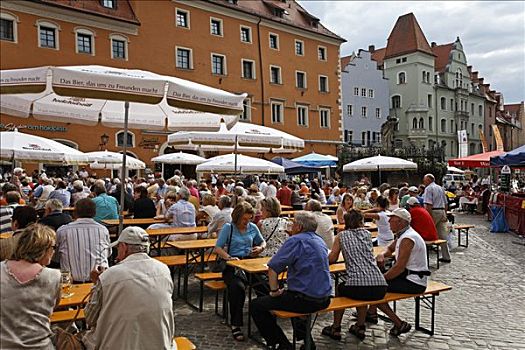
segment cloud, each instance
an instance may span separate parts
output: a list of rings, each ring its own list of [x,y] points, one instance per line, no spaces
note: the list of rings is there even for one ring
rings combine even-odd
[[[452,42],[459,36],[466,54],[468,64],[474,67],[491,87],[503,93],[507,103],[525,100],[525,2],[521,1],[421,1],[417,2],[403,1],[385,1],[381,2],[359,1],[315,1],[299,0],[300,4],[307,10],[321,19],[322,25],[349,41],[341,46],[341,55],[346,56],[359,49],[374,45],[378,48],[386,46],[387,39],[398,17],[411,11],[415,15],[428,41],[443,44]]]

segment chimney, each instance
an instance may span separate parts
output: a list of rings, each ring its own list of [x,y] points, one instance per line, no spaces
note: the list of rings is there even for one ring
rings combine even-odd
[[[368,51],[371,53],[375,52],[375,45],[369,45],[368,47]]]
[[[431,42],[431,47],[433,48],[437,46],[436,42]]]

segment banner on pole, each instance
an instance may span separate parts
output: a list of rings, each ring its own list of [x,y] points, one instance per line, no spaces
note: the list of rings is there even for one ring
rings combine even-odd
[[[459,158],[465,157],[468,156],[468,140],[467,131],[465,130],[458,130],[458,136],[459,154]]]

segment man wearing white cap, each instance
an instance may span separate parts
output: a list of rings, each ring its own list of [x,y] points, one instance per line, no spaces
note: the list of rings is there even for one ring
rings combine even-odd
[[[388,292],[398,293],[417,294],[424,292],[427,285],[427,280],[430,273],[428,270],[426,247],[424,240],[410,225],[412,218],[410,214],[406,209],[399,208],[386,215],[390,217],[389,224],[397,239],[392,242],[382,254],[378,254],[376,259],[380,267],[383,265],[386,257],[391,257],[395,251],[396,257],[396,263],[384,275],[388,285]],[[400,319],[387,303],[377,306],[382,311],[393,321],[394,326],[390,331],[390,335],[395,336],[409,332],[411,328],[410,324]],[[372,305],[368,310],[370,317],[374,318],[376,313],[376,307]]]
[[[83,339],[88,349],[171,349],[174,332],[174,317],[172,309],[172,301],[173,283],[167,266],[148,256],[149,244],[149,237],[144,229],[137,227],[128,227],[121,232],[118,240],[111,245],[118,248],[118,264],[106,270],[96,265],[91,274],[92,279],[95,284],[90,300],[85,309],[86,322],[91,329]]]
[[[423,201],[422,197],[419,196],[419,191],[418,187],[414,186],[412,186],[408,188],[408,190],[407,194],[402,197],[400,201],[400,207],[402,208],[406,208],[408,199],[411,198],[416,198],[421,205],[423,205]]]

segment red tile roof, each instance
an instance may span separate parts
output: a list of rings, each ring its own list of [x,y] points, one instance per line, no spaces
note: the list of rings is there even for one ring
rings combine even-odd
[[[42,3],[53,6],[71,9],[90,14],[105,17],[138,25],[140,24],[128,0],[116,0],[117,4],[115,8],[109,8],[102,6],[101,1],[88,1],[66,0],[33,0],[33,1]]]
[[[399,17],[389,37],[384,59],[400,56],[400,55],[412,53],[418,51],[433,55],[431,48],[426,39],[424,34],[417,21],[413,13],[410,13]]]
[[[435,55],[435,70],[439,72],[444,72],[447,64],[449,63],[450,59],[450,53],[453,47],[453,43],[448,43],[450,44],[438,45],[437,45],[431,48],[432,51]]]
[[[505,104],[504,107],[505,112],[519,116],[520,109],[521,109],[523,105],[523,101],[522,103],[510,104]]]
[[[341,60],[341,69],[344,69],[352,60],[354,56],[352,55],[348,55],[350,56],[341,57],[340,62]]]
[[[294,0],[288,0],[284,2],[280,0],[239,0],[236,4],[232,4],[225,0],[206,0],[212,3],[254,15],[263,17],[269,19],[304,30],[312,32],[338,40],[342,43],[347,41],[345,39],[332,32],[322,25],[317,18],[309,13]],[[286,12],[282,17],[275,16],[272,8],[277,8]],[[311,22],[317,22],[317,27],[313,26]]]
[[[384,59],[386,50],[386,48],[379,48],[381,49],[376,49],[375,51],[371,53],[371,59],[377,62],[378,66],[382,66],[383,64]]]

